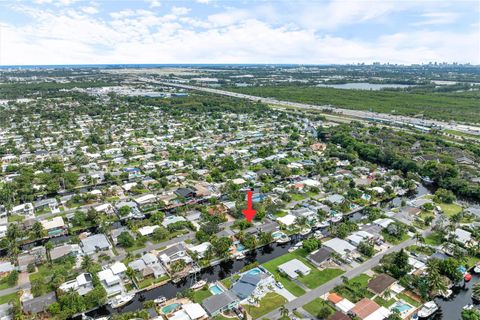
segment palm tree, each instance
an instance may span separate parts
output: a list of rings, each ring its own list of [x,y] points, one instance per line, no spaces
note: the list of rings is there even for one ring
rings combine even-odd
[[[415,234],[415,240],[417,245],[419,241],[421,243],[425,242],[424,241],[424,238],[421,233],[417,232]]]
[[[289,311],[283,304],[280,308],[280,313],[282,317],[287,317],[289,315]]]
[[[427,262],[427,274],[428,272],[427,280],[430,288],[430,292],[435,295],[435,294],[445,292],[448,290],[448,287],[444,277],[440,274],[440,267],[439,260],[435,259],[432,259]]]
[[[51,260],[50,253],[50,252],[53,248],[53,243],[50,241],[48,241],[45,245],[45,247],[47,254],[48,259]]]
[[[476,300],[480,300],[480,282],[479,282],[475,284],[472,289],[472,297],[476,299]]]

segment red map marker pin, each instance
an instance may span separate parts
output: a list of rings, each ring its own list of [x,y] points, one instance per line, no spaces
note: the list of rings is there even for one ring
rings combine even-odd
[[[254,191],[251,190],[247,191],[247,209],[243,210],[242,211],[245,217],[248,222],[251,222],[254,217],[257,211],[252,208],[252,196],[253,192]]]

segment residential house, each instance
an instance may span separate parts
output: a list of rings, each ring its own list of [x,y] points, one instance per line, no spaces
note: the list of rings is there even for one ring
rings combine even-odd
[[[10,211],[10,215],[19,215],[30,216],[34,215],[34,207],[32,203],[25,203],[13,207]]]
[[[127,265],[135,271],[140,274],[143,279],[149,276],[153,276],[154,278],[158,278],[166,274],[165,270],[160,263],[157,257],[151,253],[145,253],[142,257],[131,262]]]
[[[160,252],[159,252],[158,256],[161,262],[167,267],[173,262],[180,259],[184,260],[187,264],[192,262],[192,258],[188,255],[187,250],[187,249],[183,243],[179,243],[174,245],[173,245],[164,250]]]
[[[204,308],[210,317],[214,317],[225,311],[238,307],[239,301],[238,297],[233,292],[229,290],[224,292],[217,295],[213,295],[205,299],[202,303],[203,308]]]
[[[44,295],[28,300],[23,301],[22,304],[23,311],[28,314],[33,314],[31,315],[37,314],[43,312],[47,310],[49,306],[57,301],[55,292],[51,292]]]
[[[74,279],[70,281],[68,281],[64,283],[59,286],[59,289],[65,292],[72,290],[76,291],[79,295],[84,295],[91,291],[94,287],[92,279],[92,275],[89,273],[82,273],[79,275]]]
[[[397,280],[389,275],[382,273],[369,281],[368,285],[368,289],[373,293],[376,295],[382,295],[385,291],[389,290],[392,286]]]
[[[338,238],[334,238],[329,240],[324,243],[323,244],[324,247],[328,247],[335,251],[340,257],[345,258],[351,253],[355,250],[355,247],[348,242],[342,239]]]
[[[317,267],[319,268],[323,268],[323,266],[331,261],[332,257],[332,255],[335,251],[332,249],[328,247],[322,246],[321,248],[315,251],[308,255],[307,259]]]
[[[95,234],[81,240],[81,246],[84,253],[88,255],[91,255],[99,251],[104,251],[108,250],[112,247],[111,246],[106,237],[104,234]]]
[[[57,236],[61,235],[65,233],[67,229],[62,217],[61,216],[57,216],[47,220],[41,220],[40,222],[42,225],[44,230],[46,230],[48,234],[48,236]]]
[[[311,269],[298,259],[294,259],[289,261],[288,261],[278,266],[278,270],[283,273],[287,275],[292,279],[296,279],[298,276],[307,275],[310,273]]]

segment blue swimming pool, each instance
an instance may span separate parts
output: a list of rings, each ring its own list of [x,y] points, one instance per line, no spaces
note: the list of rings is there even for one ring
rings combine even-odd
[[[174,303],[169,305],[168,305],[162,308],[161,310],[164,314],[168,314],[175,310],[179,307],[180,307],[180,304],[178,303]]]
[[[257,275],[263,272],[258,268],[254,268],[250,270],[247,273],[247,274],[252,275]]]
[[[212,294],[215,295],[221,294],[223,291],[219,286],[215,284],[216,285],[212,285],[209,289]]]
[[[409,310],[413,308],[409,305],[403,302],[398,301],[392,308],[392,309],[396,309],[397,311],[401,313]]]
[[[283,233],[278,231],[272,233],[272,237],[275,239],[277,239],[281,237],[282,237]]]
[[[237,242],[236,247],[237,252],[240,252],[245,250],[245,246],[240,243],[238,243]]]

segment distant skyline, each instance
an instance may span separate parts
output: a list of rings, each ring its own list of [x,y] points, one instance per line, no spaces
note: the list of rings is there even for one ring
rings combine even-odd
[[[139,0],[133,1],[33,0],[29,1],[0,1],[0,65],[121,64],[334,64],[386,62],[404,64],[427,63],[432,61],[480,64],[480,1],[391,1],[385,0],[279,1],[227,1],[201,0],[191,1]]]

